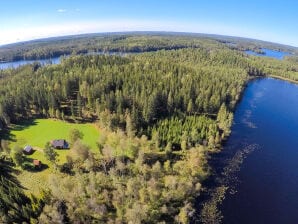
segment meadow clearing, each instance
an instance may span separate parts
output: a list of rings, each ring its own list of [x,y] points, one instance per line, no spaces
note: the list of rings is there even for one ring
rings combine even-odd
[[[99,138],[99,131],[95,124],[91,123],[77,124],[79,123],[70,123],[59,120],[49,119],[36,119],[34,120],[26,121],[18,125],[12,126],[9,136],[12,150],[16,145],[22,148],[27,145],[33,146],[34,152],[30,155],[26,155],[26,160],[29,161],[36,159],[40,160],[46,169],[43,169],[35,172],[24,170],[17,176],[22,185],[33,193],[39,193],[40,188],[47,185],[48,178],[51,173],[56,172],[53,167],[53,165],[44,157],[43,149],[46,143],[56,139],[64,139],[69,142],[69,134],[71,129],[78,129],[83,134],[82,143],[89,146],[92,152],[98,152],[97,146],[97,142]],[[57,164],[63,164],[66,160],[66,156],[72,151],[69,149],[59,149],[55,151],[58,153],[57,160]]]

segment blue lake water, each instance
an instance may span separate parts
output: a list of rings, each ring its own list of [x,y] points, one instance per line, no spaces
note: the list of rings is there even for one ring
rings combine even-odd
[[[53,58],[46,59],[30,60],[22,60],[10,62],[0,62],[0,69],[3,69],[16,68],[23,65],[30,64],[37,62],[41,63],[42,65],[51,64],[58,64],[62,61],[61,60],[62,57],[55,57]],[[136,54],[138,53],[133,53],[115,52],[90,52],[83,55],[113,55],[126,56],[132,54]],[[63,57],[70,57],[67,55]]]
[[[24,60],[9,62],[0,62],[0,69],[16,68],[23,65],[35,63],[33,62],[39,62],[43,65],[48,64],[59,64],[60,62],[60,57],[56,57],[54,58],[47,59],[31,60]],[[263,56],[275,58],[279,60],[283,60],[284,56],[290,55],[289,53],[285,52],[275,51],[268,49],[263,48],[262,50],[266,53],[264,54],[259,54],[255,52],[249,50],[244,52],[250,55],[261,56]],[[87,55],[99,55],[103,54],[116,55],[125,56],[131,54],[136,54],[134,53],[112,52],[90,52],[92,53],[87,53]]]
[[[251,145],[258,145],[258,149],[252,151],[242,163],[240,171],[236,174],[238,181],[233,194],[228,193],[221,207],[221,210],[224,217],[223,223],[232,224],[246,224],[250,223],[259,224],[268,223],[272,224],[279,223],[297,223],[298,217],[298,121],[297,117],[298,113],[298,85],[275,79],[269,78],[265,78],[252,81],[248,84],[241,101],[238,105],[235,112],[234,121],[231,134],[223,150],[222,154],[232,154]]]
[[[3,69],[16,68],[23,65],[35,63],[33,62],[39,62],[43,65],[48,64],[56,64],[60,63],[60,57],[56,57],[54,58],[48,59],[30,60],[24,60],[9,62],[0,62],[0,69]]]
[[[263,48],[261,49],[264,53],[265,54],[260,54],[250,50],[245,51],[245,53],[250,54],[248,55],[261,56],[275,58],[275,59],[282,60],[285,56],[289,56],[291,54],[287,52],[286,52],[270,50],[270,49]]]

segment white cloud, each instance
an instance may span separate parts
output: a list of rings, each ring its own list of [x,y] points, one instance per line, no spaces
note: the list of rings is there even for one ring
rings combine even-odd
[[[64,13],[68,10],[64,9],[58,9],[57,12],[60,13]]]

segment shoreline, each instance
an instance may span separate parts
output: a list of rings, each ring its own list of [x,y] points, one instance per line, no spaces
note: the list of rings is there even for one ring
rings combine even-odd
[[[220,207],[225,199],[226,193],[230,190],[234,190],[232,187],[223,183],[216,183],[216,178],[229,178],[229,174],[221,176],[216,176],[220,173],[211,173],[209,176],[202,184],[204,186],[204,190],[199,197],[196,198],[196,204],[197,214],[201,216],[203,215],[203,221],[206,216],[211,208],[211,214],[215,216],[208,217],[207,221],[222,220],[223,218]],[[250,82],[258,79],[269,78],[275,79],[287,82],[294,84],[298,84],[298,81],[297,81],[279,76],[269,75],[265,75],[263,76],[259,76],[249,77],[246,81],[241,92],[237,101],[232,111],[234,114],[239,104],[243,98],[244,93]],[[210,164],[210,161],[214,160],[224,149],[228,140],[231,136],[230,134],[221,144],[221,146],[219,150],[210,154],[209,155],[208,164],[212,170],[216,164]],[[243,158],[252,151],[254,151],[254,149],[247,151],[246,150],[239,152],[243,155],[240,160],[236,159],[236,160],[231,159],[232,164],[236,163],[239,167],[243,161]],[[231,176],[235,175],[231,170]],[[203,198],[203,201],[199,200]],[[225,157],[221,159],[226,159]],[[254,148],[257,149],[258,147]],[[207,210],[206,206],[207,204]]]
[[[271,75],[267,75],[269,76],[265,76],[265,77],[278,79],[281,80],[289,82],[294,84],[298,84],[298,80],[293,80],[289,78],[286,78],[281,76]]]

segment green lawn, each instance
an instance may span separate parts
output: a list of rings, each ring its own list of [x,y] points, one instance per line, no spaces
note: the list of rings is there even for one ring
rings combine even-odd
[[[20,125],[15,126],[11,131],[10,135],[12,139],[12,145],[16,144],[22,147],[26,145],[30,145],[33,147],[43,148],[45,146],[46,142],[50,141],[54,139],[64,139],[68,140],[70,130],[75,128],[79,130],[83,133],[83,137],[82,142],[90,147],[92,151],[96,151],[97,149],[96,143],[99,137],[99,132],[96,128],[94,124],[89,124],[91,123],[84,124],[68,123],[63,121],[50,119],[37,119],[29,122],[25,122]]]
[[[99,138],[99,132],[95,125],[90,123],[84,124],[68,123],[63,121],[51,119],[35,119],[37,120],[27,121],[13,127],[10,132],[11,148],[17,145],[23,148],[26,145],[31,145],[34,150],[34,154],[25,156],[28,163],[32,163],[32,159],[38,159],[47,167],[41,171],[34,172],[25,170],[21,172],[18,178],[20,182],[29,192],[37,194],[40,193],[40,189],[47,187],[48,176],[55,172],[52,165],[44,156],[43,149],[46,143],[54,139],[63,139],[68,140],[70,130],[74,128],[80,130],[83,134],[82,142],[90,147],[93,152],[98,152],[96,143]],[[70,152],[69,148],[65,150],[55,150],[58,154],[58,164],[62,164],[66,161],[66,157]]]

